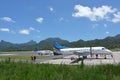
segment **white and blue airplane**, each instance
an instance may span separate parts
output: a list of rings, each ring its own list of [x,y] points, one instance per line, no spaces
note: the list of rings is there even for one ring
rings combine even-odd
[[[98,58],[98,55],[104,55],[106,60],[106,55],[111,55],[112,58],[113,56],[112,51],[111,51],[108,49],[104,47],[88,47],[74,48],[69,48],[61,45],[57,42],[55,40],[53,45],[54,47],[54,53],[53,51],[54,55],[70,55],[74,54],[78,55],[79,59],[81,55],[83,58],[87,58],[88,55],[91,55],[91,57],[94,55],[96,55],[96,58]]]
[[[37,55],[52,55],[53,53],[53,51],[49,50],[38,50],[36,47],[35,51]]]

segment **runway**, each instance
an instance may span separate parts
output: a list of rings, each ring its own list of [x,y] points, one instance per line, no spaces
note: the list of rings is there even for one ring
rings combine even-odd
[[[73,65],[77,65],[81,64],[81,61],[73,63],[71,63],[75,60],[71,60],[71,57],[78,58],[78,56],[76,55],[68,55],[70,56],[64,55],[57,56],[51,55],[47,55],[47,57],[43,58],[37,58],[35,62],[36,63],[41,63],[39,64],[43,63],[56,64],[64,64]],[[85,65],[93,65],[108,64],[116,64],[120,63],[120,52],[113,52],[113,57],[112,59],[110,55],[105,56],[108,58],[106,59],[104,59],[104,56],[99,56],[98,60],[97,58],[96,60],[95,56],[92,57],[92,59],[89,55],[86,60],[85,58],[84,61],[83,61]],[[26,56],[31,57],[31,55],[34,55],[39,56],[41,55],[37,55],[34,53],[26,53],[22,52],[24,53],[10,54],[0,54],[0,56]],[[31,60],[28,61],[31,62]]]
[[[19,51],[17,52],[0,52],[0,56],[28,56],[35,55],[35,52],[31,51]]]
[[[84,59],[84,64],[87,65],[94,65],[107,64],[119,64],[120,62],[120,52],[113,52],[113,58],[109,55],[107,55],[107,59],[104,59],[104,56],[99,56],[99,57],[97,60],[94,55],[92,59],[89,55],[87,59]],[[65,64],[76,65],[81,64],[81,61],[74,63],[70,63],[74,60],[69,59],[72,57],[77,58],[77,55],[72,55],[64,57],[61,59],[55,59],[47,60],[47,59],[44,61],[45,60],[41,61],[37,60],[36,63],[43,63],[56,64]]]

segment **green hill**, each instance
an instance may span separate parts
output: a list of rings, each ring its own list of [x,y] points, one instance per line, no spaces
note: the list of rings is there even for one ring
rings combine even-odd
[[[51,49],[52,51],[53,47],[53,41],[57,41],[62,45],[70,47],[85,47],[89,46],[87,47],[92,46],[103,46],[110,49],[116,49],[114,48],[120,49],[120,34],[113,37],[110,37],[110,36],[103,39],[98,39],[85,41],[80,39],[80,40],[72,42],[69,42],[69,41],[58,38],[48,38],[44,40],[43,40],[38,43],[32,40],[26,43],[19,44],[15,44],[8,42],[7,42],[3,40],[0,41],[0,50],[3,51],[21,51],[28,50],[26,51],[30,50],[34,50],[35,48],[42,49]]]

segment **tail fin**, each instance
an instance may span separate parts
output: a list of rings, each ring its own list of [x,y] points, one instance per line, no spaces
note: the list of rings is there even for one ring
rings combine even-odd
[[[64,48],[68,48],[64,46],[62,46],[56,41],[55,40],[53,45],[55,49],[59,50]]]
[[[34,51],[36,52],[39,51],[38,47],[37,49],[36,47]]]

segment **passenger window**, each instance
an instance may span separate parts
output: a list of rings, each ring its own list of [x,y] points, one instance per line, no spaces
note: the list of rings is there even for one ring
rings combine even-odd
[[[105,48],[102,48],[102,50],[105,50]]]

